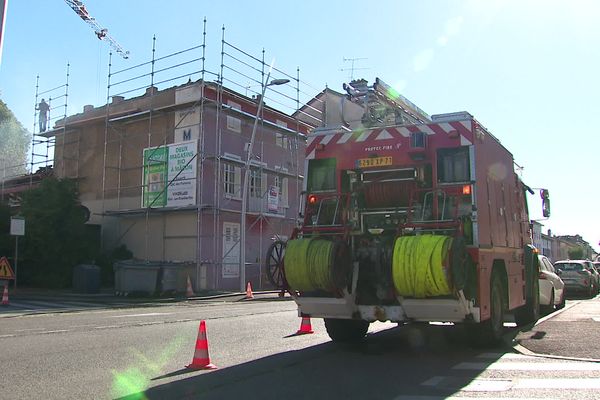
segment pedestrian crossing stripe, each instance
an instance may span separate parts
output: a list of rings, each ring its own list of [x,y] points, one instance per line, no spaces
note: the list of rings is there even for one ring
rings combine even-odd
[[[0,258],[0,280],[14,280],[15,276],[13,271],[7,258],[3,256],[3,257]]]

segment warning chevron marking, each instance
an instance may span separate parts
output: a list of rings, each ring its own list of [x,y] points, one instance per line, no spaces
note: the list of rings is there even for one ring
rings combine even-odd
[[[15,279],[15,276],[13,271],[7,258],[5,257],[1,257],[0,260],[0,280],[8,280]]]

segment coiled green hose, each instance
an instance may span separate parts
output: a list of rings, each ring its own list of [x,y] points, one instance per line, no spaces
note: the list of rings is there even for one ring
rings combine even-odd
[[[294,239],[287,242],[285,257],[285,273],[286,279],[291,289],[298,291],[329,290],[335,287],[332,275],[332,254],[333,244],[331,241],[319,239]]]
[[[438,235],[422,235],[418,236],[407,236],[398,238],[395,243],[392,261],[392,273],[394,285],[398,294],[404,296],[422,298],[426,297],[447,295],[451,293],[449,279],[443,264],[448,258],[448,251],[452,242],[452,237]]]

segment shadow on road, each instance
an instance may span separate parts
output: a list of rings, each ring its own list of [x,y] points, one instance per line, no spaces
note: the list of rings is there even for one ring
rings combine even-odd
[[[494,362],[504,353],[513,351],[507,346],[492,350],[475,349],[469,346],[465,332],[459,327],[411,325],[370,334],[366,341],[353,345],[341,345],[328,342],[299,350],[283,352],[245,363],[209,372],[187,372],[194,376],[158,385],[143,391],[120,399],[227,399],[231,398],[264,399],[300,398],[305,399],[371,399],[410,398],[414,396],[450,396],[475,379],[485,367]],[[476,360],[483,365],[481,370],[450,370],[458,363],[470,361],[478,354],[488,351],[496,352]],[[162,379],[186,373],[184,369],[153,378],[156,384]],[[438,377],[436,385],[426,384],[434,377]]]

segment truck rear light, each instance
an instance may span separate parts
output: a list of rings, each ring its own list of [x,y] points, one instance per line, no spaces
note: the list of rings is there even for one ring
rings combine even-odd
[[[308,202],[311,206],[312,205],[316,204],[317,200],[317,199],[315,195],[310,195],[308,198]]]
[[[463,185],[462,190],[462,194],[465,195],[470,195],[472,191],[471,185]]]

